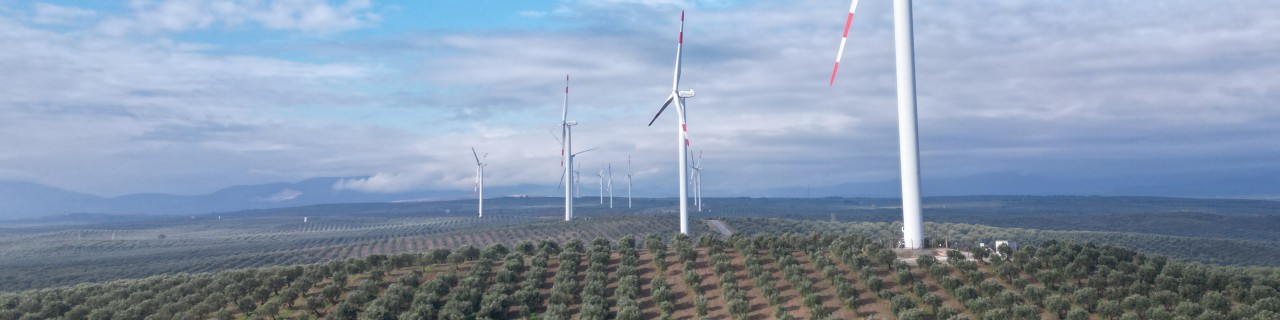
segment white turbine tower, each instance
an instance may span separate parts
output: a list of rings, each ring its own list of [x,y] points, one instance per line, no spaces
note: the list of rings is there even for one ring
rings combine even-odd
[[[602,206],[604,203],[604,168],[602,167],[597,173],[599,189],[599,201]]]
[[[689,145],[684,105],[684,100],[695,95],[694,90],[679,91],[679,83],[681,71],[681,62],[684,19],[684,14],[682,10],[678,38],[672,91],[666,101],[648,125],[651,126],[667,107],[674,101],[676,106],[678,124],[677,131],[678,147],[677,151],[678,159],[680,230],[681,234],[688,234],[688,187],[687,168],[688,164],[687,149]]]
[[[694,202],[698,212],[702,212],[701,176],[702,170],[702,151],[699,151],[698,157],[692,161],[691,169],[693,169],[692,178],[692,185],[694,192]]]
[[[474,148],[470,148],[476,161],[477,170],[476,175],[475,190],[477,194],[478,204],[478,209],[479,217],[483,217],[483,204],[484,172],[484,168],[488,164],[482,162],[482,157],[478,156]],[[487,154],[483,157],[487,158]]]
[[[628,194],[628,208],[632,208],[632,179],[631,162],[631,158],[629,154],[628,159],[627,171],[626,178],[627,176]]]
[[[923,231],[923,220],[921,206],[920,175],[915,79],[911,0],[894,0],[894,18],[897,88],[900,153],[900,163],[903,211],[903,244],[906,248],[919,249],[924,246]],[[846,41],[849,29],[859,0],[853,0],[846,21],[844,31],[829,85],[833,84]]]
[[[613,192],[612,175],[611,162],[608,166],[607,179],[607,183],[609,195],[609,207],[613,209]]]

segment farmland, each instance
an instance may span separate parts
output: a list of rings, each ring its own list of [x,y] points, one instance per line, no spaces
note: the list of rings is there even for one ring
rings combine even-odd
[[[139,319],[150,316],[163,318],[266,319],[494,319],[517,318],[565,319],[1171,319],[1275,319],[1280,313],[1280,274],[1273,270],[1245,270],[1185,263],[1114,247],[1052,240],[995,255],[976,250],[971,256],[956,250],[936,251],[942,258],[927,255],[910,264],[898,260],[900,254],[865,236],[820,233],[746,236],[740,233],[726,239],[711,235],[606,239],[555,241],[521,241],[514,245],[462,246],[455,250],[435,249],[425,252],[370,256],[302,266],[247,269],[212,273],[171,275],[0,295],[0,319],[37,318]]]
[[[319,263],[372,256],[498,244],[512,246],[521,241],[564,241],[600,238],[615,240],[624,237],[673,236],[675,222],[674,199],[636,199],[634,209],[610,209],[587,198],[579,199],[578,220],[562,222],[560,198],[487,200],[485,218],[475,218],[475,201],[460,201],[331,205],[184,216],[140,216],[102,217],[75,215],[40,221],[17,221],[0,228],[0,290],[11,291],[179,273],[199,273],[248,268]],[[981,242],[1012,240],[1032,244],[1052,240],[1070,240],[1113,245],[1179,259],[1224,265],[1280,267],[1280,251],[1275,230],[1280,229],[1275,201],[1078,197],[959,197],[928,199],[926,231],[932,241],[963,249]],[[719,219],[736,232],[749,234],[855,234],[888,244],[898,237],[893,199],[761,199],[708,199],[708,211],[693,214],[691,237],[717,233],[696,219]],[[1108,218],[1118,223],[1097,223]]]

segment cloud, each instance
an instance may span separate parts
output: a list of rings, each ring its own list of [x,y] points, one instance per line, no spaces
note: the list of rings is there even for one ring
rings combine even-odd
[[[391,193],[420,190],[429,180],[421,176],[398,173],[379,173],[366,178],[360,178],[344,179],[337,182],[333,187],[336,190],[350,190],[374,193]]]
[[[304,193],[301,191],[295,190],[286,188],[266,198],[257,199],[258,201],[271,202],[281,202],[295,199],[300,196]]]
[[[546,16],[548,12],[542,11],[530,10],[528,11],[522,11],[517,14],[521,16],[523,17],[536,18],[541,18]]]
[[[374,128],[279,116],[304,110],[368,107],[359,94],[334,90],[333,86],[361,81],[376,74],[376,68],[342,63],[305,63],[261,56],[214,54],[201,51],[202,46],[163,40],[153,42],[101,37],[75,31],[51,31],[25,25],[0,15],[0,60],[0,84],[11,90],[0,99],[1,133],[15,138],[0,143],[9,152],[0,156],[3,179],[32,181],[104,195],[144,191],[187,193],[212,191],[232,184],[273,182],[324,173],[343,176],[367,174],[375,169],[350,163],[332,148],[371,153],[384,146],[368,146],[370,140],[395,141],[400,134]]]
[[[222,50],[197,40],[171,41],[165,35],[218,28],[258,27],[307,33],[327,33],[378,26],[369,2],[226,2],[138,1],[130,4],[137,12],[121,16],[99,16],[98,28],[130,36],[102,37],[78,30],[61,31],[0,14],[0,85],[9,89],[0,99],[0,135],[17,138],[0,141],[0,178],[33,181],[99,194],[134,192],[207,192],[227,185],[298,180],[322,176],[368,176],[339,182],[334,188],[375,192],[471,188],[475,171],[469,148],[490,154],[486,180],[490,185],[557,184],[560,148],[546,132],[556,128],[563,97],[563,76],[571,73],[570,120],[575,120],[575,150],[598,149],[578,157],[584,171],[632,160],[637,196],[674,196],[676,125],[672,109],[651,127],[645,126],[669,93],[679,11],[687,4],[668,1],[566,1],[549,10],[544,20],[573,20],[564,28],[511,30],[388,31],[371,36],[290,42],[287,47],[259,44],[238,50]],[[960,0],[916,2],[916,49],[922,167],[927,177],[952,177],[994,172],[1023,172],[1043,176],[1094,177],[1179,174],[1192,171],[1233,172],[1276,168],[1280,90],[1280,25],[1280,9],[1266,1],[1236,1],[1206,13],[1196,1],[1174,1],[1155,6],[1114,0],[1095,3],[1004,1],[975,6]],[[693,3],[687,13],[682,87],[698,90],[689,102],[689,128],[694,150],[705,154],[704,190],[711,195],[752,195],[760,189],[891,180],[899,175],[891,3],[862,1],[836,85],[826,86],[847,4],[822,1]],[[277,53],[304,50],[317,58],[290,60]]]
[[[72,24],[77,23],[84,19],[92,18],[98,16],[97,12],[87,9],[71,6],[63,6],[41,2],[34,3],[35,15],[32,19],[34,23],[46,25]]]
[[[1268,75],[1278,71],[1276,22],[1265,17],[1278,9],[1263,2],[1236,3],[1205,17],[1195,2],[1181,1],[1157,8],[1112,0],[1094,5],[1011,1],[976,7],[957,0],[916,4],[917,56],[921,142],[925,173],[937,176],[955,176],[995,171],[1026,170],[1053,175],[1112,175],[1136,168],[1169,175],[1232,161],[1262,165],[1251,149],[1222,142],[1229,137],[1255,148],[1280,136],[1269,122],[1280,115],[1267,101],[1276,98],[1280,81]],[[842,21],[843,8],[819,2],[754,2],[728,7],[687,12],[683,87],[698,89],[699,96],[690,100],[690,130],[695,147],[708,153],[708,187],[729,191],[768,185],[816,185],[895,179],[898,173],[891,5],[865,2],[854,27],[840,78],[832,89],[825,85]],[[583,157],[593,162],[616,161],[633,152],[644,166],[670,167],[671,115],[664,115],[653,128],[642,127],[669,89],[677,8],[673,2],[584,2],[572,9],[589,25],[565,32],[459,33],[440,37],[449,54],[428,62],[437,87],[484,87],[489,94],[455,97],[460,105],[493,110],[480,115],[514,112],[555,120],[557,73],[574,74],[571,117],[584,123],[577,131],[579,148],[603,144],[602,152]],[[1200,157],[1188,150],[1211,152],[1214,156]],[[1248,127],[1248,134],[1230,133]]]
[[[325,0],[223,1],[189,0],[135,0],[130,2],[130,7],[135,13],[130,17],[112,17],[105,20],[98,26],[99,31],[116,36],[137,33],[148,34],[206,29],[218,26],[234,28],[252,24],[269,30],[294,31],[311,34],[327,34],[363,28],[376,24],[382,18],[371,10],[373,6],[369,0],[350,0],[335,4]]]

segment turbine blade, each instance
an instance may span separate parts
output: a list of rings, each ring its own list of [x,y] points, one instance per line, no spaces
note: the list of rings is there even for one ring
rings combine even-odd
[[[682,9],[681,15],[680,28],[678,39],[677,50],[676,66],[675,75],[675,80],[673,86],[673,92],[678,90],[678,85],[682,69],[682,62],[681,64],[682,56],[683,33],[685,18],[685,13]]]
[[[548,129],[548,133],[562,146],[561,150],[560,156],[561,154],[560,164],[563,168],[564,164],[564,160],[563,158],[565,150],[565,146],[563,142],[560,138],[556,136],[552,130]]]
[[[565,95],[564,104],[562,108],[562,123],[567,122],[567,108],[569,89],[569,75],[566,74],[566,78],[565,83],[566,81],[565,90]]]
[[[561,137],[556,136],[552,130],[550,129],[548,129],[548,133],[557,141],[557,143],[561,145],[563,150],[563,141],[559,138]]]
[[[560,189],[563,185],[564,187],[565,174],[566,174],[564,170],[561,170],[561,175],[558,181],[558,185],[557,185],[556,189]]]
[[[647,126],[651,126],[667,107],[677,98],[674,92],[666,101],[660,109],[655,115],[651,121]]]
[[[569,87],[569,76],[567,73],[566,76],[565,95],[564,104],[562,110],[562,120],[561,125],[562,133],[558,140],[562,146],[561,153],[561,167],[565,166],[563,157],[564,159],[565,149],[569,146],[566,146],[564,142],[568,140],[568,133],[567,110]]]
[[[829,86],[833,85],[847,40],[848,33],[852,23],[858,2],[858,0],[852,0],[849,12],[846,19],[846,22],[839,47],[830,79]]]
[[[592,148],[577,152],[573,154],[574,156],[590,151],[598,149],[600,147],[594,147]],[[580,162],[579,165],[580,167]]]
[[[564,160],[565,162],[564,156],[567,148],[572,147],[567,145],[565,142],[569,140],[568,134],[569,130],[566,123],[562,123],[561,127],[562,129],[562,134],[558,140],[562,146],[561,151],[561,165],[564,166]]]
[[[473,147],[472,146],[471,150],[473,153],[473,155],[475,158],[477,165],[480,165],[481,163],[480,158]]]

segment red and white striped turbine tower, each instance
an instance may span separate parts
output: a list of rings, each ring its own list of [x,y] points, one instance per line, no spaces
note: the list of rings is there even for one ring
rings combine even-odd
[[[694,90],[679,91],[679,83],[681,72],[681,63],[684,21],[684,11],[681,11],[680,28],[676,50],[676,60],[673,79],[673,86],[670,94],[666,101],[650,122],[650,127],[662,113],[674,101],[676,106],[678,125],[677,131],[678,145],[677,153],[678,159],[680,230],[681,234],[688,234],[688,181],[687,170],[688,162],[687,149],[689,145],[685,113],[684,100],[695,96]]]
[[[914,61],[911,0],[894,0],[894,21],[899,129],[901,182],[903,209],[903,247],[913,249],[920,249],[924,247],[923,230],[923,220],[921,204],[919,150]],[[829,84],[833,85],[858,1],[853,0],[847,18],[840,46]]]

